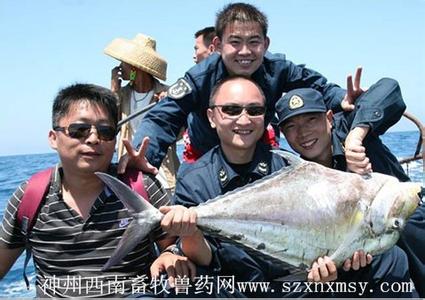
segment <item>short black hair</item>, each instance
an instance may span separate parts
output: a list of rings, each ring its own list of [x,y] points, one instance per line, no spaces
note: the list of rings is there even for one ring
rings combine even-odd
[[[237,21],[244,23],[251,22],[255,22],[259,24],[262,30],[264,37],[268,36],[267,35],[268,27],[268,21],[266,15],[253,5],[245,3],[232,3],[225,6],[222,10],[217,13],[215,26],[216,34],[221,40],[225,29],[228,24],[231,24]]]
[[[213,39],[216,35],[215,31],[215,27],[211,26],[198,30],[195,34],[194,37],[197,38],[202,35],[203,37],[203,42],[205,46],[206,47],[207,47],[211,44]]]
[[[118,117],[117,98],[112,92],[112,91],[106,88],[92,84],[87,84],[77,83],[60,90],[54,100],[52,110],[52,128],[58,126],[59,120],[68,114],[71,105],[82,101],[86,101],[92,104],[97,104],[105,108],[114,127],[117,127]]]
[[[261,94],[264,102],[264,104],[266,100],[265,95],[262,89],[256,81],[249,77],[241,75],[232,75],[225,78],[220,81],[214,86],[210,95],[209,104],[210,107],[214,105],[215,103],[215,99],[221,87],[226,83],[230,81],[241,79],[244,79],[251,82],[252,83],[257,87]]]

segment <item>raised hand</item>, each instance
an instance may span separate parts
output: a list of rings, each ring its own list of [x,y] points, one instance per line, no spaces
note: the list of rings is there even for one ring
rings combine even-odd
[[[111,90],[116,93],[120,90],[121,86],[121,67],[119,66],[115,66],[111,71]]]
[[[352,76],[351,74],[347,76],[347,92],[342,102],[341,101],[341,106],[344,111],[350,111],[354,110],[355,106],[354,104],[356,99],[365,91],[360,87],[361,76],[362,72],[362,67],[357,67],[355,75],[354,84],[353,86]]]
[[[134,149],[129,141],[125,139],[123,141],[125,147],[128,152],[120,158],[117,170],[118,174],[123,174],[127,167],[132,167],[136,169],[146,173],[150,173],[155,175],[158,173],[158,169],[150,164],[146,158],[145,155],[149,142],[149,138],[145,137],[142,142],[140,149],[138,151]]]

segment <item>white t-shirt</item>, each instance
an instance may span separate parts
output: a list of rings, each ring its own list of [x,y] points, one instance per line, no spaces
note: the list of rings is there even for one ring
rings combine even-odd
[[[154,94],[153,90],[150,91],[146,93],[140,93],[133,90],[131,94],[130,113],[131,114],[140,110],[147,106],[150,102]],[[142,119],[146,113],[146,112],[143,113],[130,121],[131,126],[132,128],[135,133],[138,129],[142,120]]]
[[[131,94],[131,104],[130,109],[131,107],[130,115],[142,109],[147,106],[150,102],[154,94],[153,90],[146,93],[140,93],[133,90]],[[131,126],[134,132],[137,131],[144,116],[148,112],[146,111],[130,121]],[[159,171],[156,177],[161,183],[165,189],[169,188],[163,168],[159,168]],[[135,137],[133,135],[132,139]]]

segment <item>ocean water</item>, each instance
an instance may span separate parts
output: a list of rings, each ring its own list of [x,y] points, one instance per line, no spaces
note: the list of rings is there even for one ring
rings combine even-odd
[[[8,156],[0,157],[0,216],[2,217],[8,200],[18,185],[35,173],[55,164],[58,160],[57,155],[53,153],[51,154],[40,154],[30,155]],[[31,261],[26,271],[31,282],[30,290],[27,290],[22,276],[23,268],[24,256],[21,256],[6,276],[0,282],[0,298],[13,297],[35,297],[35,290],[34,283],[35,279],[34,268]],[[413,156],[418,141],[419,133],[414,131],[409,132],[392,132],[388,133],[383,136],[383,141],[399,159]],[[413,181],[422,182],[424,176],[423,171],[422,160],[418,160],[410,163],[408,167],[409,175]],[[287,147],[286,141],[282,140],[280,145],[284,148]],[[181,155],[182,146],[178,143],[178,150]]]

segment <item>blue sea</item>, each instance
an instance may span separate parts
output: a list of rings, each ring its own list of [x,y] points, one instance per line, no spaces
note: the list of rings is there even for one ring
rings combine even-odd
[[[0,157],[0,216],[2,216],[8,200],[18,185],[36,172],[53,165],[58,161],[57,155],[53,153],[51,154],[38,154]],[[31,261],[26,272],[31,280],[31,289],[27,290],[22,276],[24,257],[22,255],[2,281],[0,281],[0,298],[13,297],[35,297],[35,292],[34,283],[35,279],[34,268]],[[417,131],[409,132],[394,132],[386,133],[383,137],[384,142],[399,159],[413,156],[415,151],[419,135]],[[413,181],[422,182],[424,176],[423,171],[422,160],[418,160],[410,163],[408,167],[409,175]],[[280,145],[285,148],[286,142],[282,140]],[[181,145],[178,145],[178,150],[180,154],[182,150]]]

